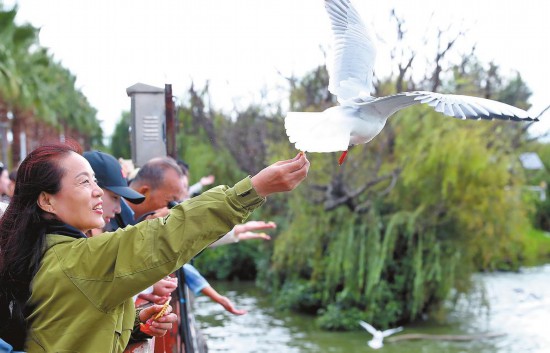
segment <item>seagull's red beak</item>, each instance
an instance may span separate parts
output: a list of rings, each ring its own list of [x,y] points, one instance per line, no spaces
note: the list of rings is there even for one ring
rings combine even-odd
[[[342,165],[347,155],[348,151],[347,150],[343,152],[340,157],[337,164]]]

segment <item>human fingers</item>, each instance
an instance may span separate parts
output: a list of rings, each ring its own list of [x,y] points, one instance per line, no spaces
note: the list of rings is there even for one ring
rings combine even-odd
[[[270,240],[271,238],[268,234],[261,232],[263,233],[257,233],[248,231],[239,235],[239,240],[261,239]]]
[[[158,295],[151,293],[142,293],[138,295],[138,297],[145,300],[149,302],[157,303],[158,301],[162,299],[162,297]]]
[[[247,313],[247,311],[242,309],[238,309],[234,307],[231,301],[229,301],[226,297],[226,301],[224,305],[223,305],[227,311],[235,315],[242,315]]]
[[[245,224],[245,230],[250,231],[250,230],[254,230],[269,229],[276,228],[276,224],[274,222],[256,221],[250,221],[246,223]]]
[[[287,164],[292,162],[295,161],[300,158],[303,153],[304,152],[299,152],[296,156],[290,159],[286,160],[278,161],[273,164],[274,165],[279,166]]]
[[[272,165],[265,168],[251,178],[251,181],[253,186],[259,195],[264,197],[274,193],[291,191],[299,185],[306,177],[309,169],[309,162],[304,154],[300,154],[296,160],[286,164],[278,166]]]
[[[151,323],[151,326],[159,328],[164,328],[169,329],[173,323],[177,322],[178,320],[178,316],[174,313],[169,313]]]
[[[284,165],[282,167],[287,169],[290,172],[295,172],[301,170],[306,167],[308,168],[309,166],[309,161],[307,158],[305,153],[299,153],[291,162]]]
[[[169,293],[166,295],[158,296],[153,302],[158,305],[162,305],[164,304],[171,299],[170,293]]]
[[[174,280],[163,279],[161,283],[159,283],[159,289],[164,293],[161,295],[166,295],[172,292],[177,286],[177,278],[174,282]],[[155,293],[158,294],[160,293]]]
[[[215,176],[213,175],[207,175],[209,176],[202,177],[200,181],[201,184],[204,185],[209,185],[213,184],[215,180]]]
[[[168,331],[171,327],[172,324],[170,324],[170,328],[166,329],[161,329],[150,325],[147,333],[151,336],[158,337],[163,337]]]
[[[163,283],[162,286],[165,289],[173,289],[177,287],[177,282],[171,281],[167,281]]]
[[[173,282],[169,281],[164,281],[162,280],[158,282],[153,286],[153,292],[150,298],[143,298],[158,304],[163,304],[166,298],[170,296],[171,293],[175,290],[177,286],[175,286]]]
[[[247,313],[247,311],[243,309],[239,309],[233,308],[232,309],[230,312],[235,315],[243,315]]]
[[[145,316],[148,316],[147,321],[151,320],[152,321],[156,321],[163,317],[163,316],[168,314],[172,312],[172,308],[169,304],[171,297],[166,297],[168,298],[164,298],[163,304],[157,304],[153,305],[146,309],[143,310],[145,310],[149,309],[149,311],[145,313]]]
[[[178,318],[176,314],[170,313],[156,320],[151,322],[150,327],[150,332],[153,333],[153,336],[162,337],[166,332],[172,328],[173,324],[177,322]]]
[[[142,322],[146,322],[153,319],[154,316],[161,310],[162,306],[163,305],[159,305],[155,304],[141,310],[139,315],[140,317],[140,321]]]

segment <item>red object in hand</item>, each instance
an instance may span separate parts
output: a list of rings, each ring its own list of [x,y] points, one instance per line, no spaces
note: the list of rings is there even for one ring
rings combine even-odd
[[[151,336],[155,336],[151,330],[151,326],[153,321],[155,321],[164,315],[169,305],[169,300],[167,300],[164,304],[162,308],[154,317],[149,319],[144,323],[140,323],[140,331]]]

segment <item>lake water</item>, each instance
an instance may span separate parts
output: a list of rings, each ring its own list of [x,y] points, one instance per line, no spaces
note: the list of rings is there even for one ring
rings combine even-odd
[[[426,321],[405,326],[402,333],[449,334],[458,335],[482,333],[500,333],[499,337],[464,342],[421,340],[386,343],[376,352],[389,353],[456,353],[467,352],[490,353],[550,353],[550,265],[523,269],[518,273],[496,273],[475,275],[475,281],[485,289],[460,299],[445,324]],[[196,319],[208,342],[209,352],[237,352],[241,353],[264,352],[290,353],[313,352],[346,353],[376,351],[367,345],[372,336],[365,331],[345,332],[327,332],[316,328],[312,317],[276,311],[268,295],[248,282],[212,282],[213,287],[231,299],[237,307],[248,310],[248,315],[234,316],[226,312],[222,307],[203,296],[198,297],[195,304]]]

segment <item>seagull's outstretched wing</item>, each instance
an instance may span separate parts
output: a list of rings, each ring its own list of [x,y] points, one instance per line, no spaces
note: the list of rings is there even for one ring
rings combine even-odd
[[[399,110],[411,105],[424,103],[432,107],[436,111],[449,116],[464,119],[484,119],[491,120],[496,119],[520,121],[538,121],[538,119],[530,117],[528,113],[523,110],[504,103],[487,99],[469,96],[444,94],[424,91],[417,91],[415,92],[405,92],[390,96],[383,97],[361,103],[356,101],[359,105],[364,104],[366,106],[371,105],[372,110],[384,115],[389,116]]]
[[[389,329],[382,332],[383,336],[383,337],[387,337],[395,333],[400,332],[403,330],[403,327],[396,327],[398,328]]]
[[[325,6],[331,22],[334,38],[333,56],[328,59],[332,61],[327,66],[330,77],[328,90],[337,96],[340,102],[362,95],[369,95],[373,88],[373,71],[376,53],[376,49],[371,36],[366,26],[349,0],[325,0]]]
[[[359,323],[363,328],[373,335],[373,336],[377,334],[378,330],[377,330],[371,325],[366,322],[360,320]]]

